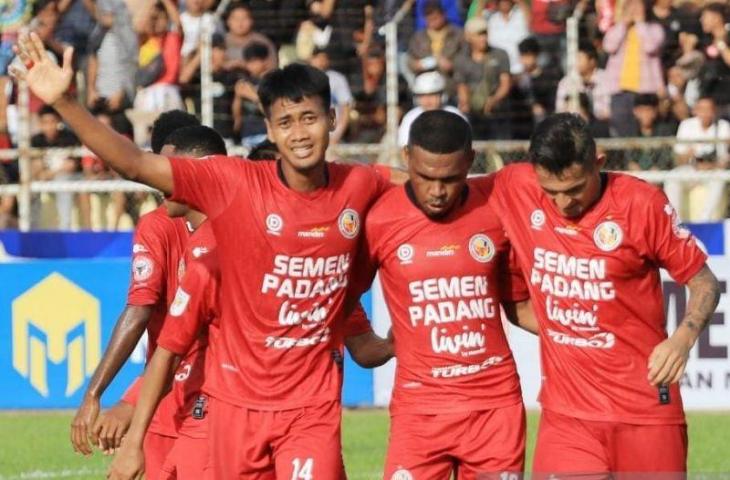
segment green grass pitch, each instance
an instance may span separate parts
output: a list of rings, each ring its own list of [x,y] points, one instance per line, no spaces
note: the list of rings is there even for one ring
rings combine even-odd
[[[89,459],[74,454],[68,441],[71,412],[48,412],[18,413],[0,413],[0,480],[55,479],[102,479],[109,460],[98,453]],[[344,456],[350,480],[375,480],[380,478],[386,448],[388,424],[387,412],[383,410],[351,410],[344,413],[343,426]],[[692,413],[688,415],[690,441],[689,470],[697,473],[730,472],[730,413]],[[528,472],[530,464],[538,415],[532,412],[528,416]]]

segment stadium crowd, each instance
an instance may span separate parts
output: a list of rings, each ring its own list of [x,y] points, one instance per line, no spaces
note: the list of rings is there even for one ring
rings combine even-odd
[[[404,119],[398,143],[406,144],[408,127],[419,111],[448,106],[470,120],[476,140],[528,139],[535,125],[552,112],[578,111],[590,124],[595,137],[673,137],[708,141],[660,148],[633,148],[608,152],[610,167],[623,170],[675,169],[680,171],[726,169],[729,159],[725,142],[730,139],[730,53],[727,27],[728,5],[716,2],[657,0],[532,0],[418,0],[399,28],[400,73],[399,110]],[[376,32],[403,3],[392,0],[234,0],[216,17],[216,0],[14,0],[3,21],[0,49],[0,148],[18,145],[18,92],[6,74],[14,56],[10,47],[24,27],[37,32],[57,62],[65,45],[74,46],[75,91],[96,115],[141,144],[147,144],[149,125],[163,111],[181,108],[200,117],[200,39],[204,18],[213,24],[212,57],[214,128],[231,144],[251,147],[265,139],[266,130],[256,91],[261,78],[274,67],[302,61],[328,72],[338,121],[331,142],[378,143],[385,133],[386,116],[384,39]],[[709,221],[725,217],[724,182],[703,186],[695,194],[670,181],[666,189],[686,220]],[[95,159],[53,155],[33,160],[33,180],[107,179],[115,176]],[[53,221],[42,213],[40,198],[34,201],[34,227],[97,227],[89,194],[58,194]],[[79,145],[52,109],[32,96],[33,148]],[[578,9],[581,13],[577,79],[566,75],[566,19]],[[139,195],[116,193],[105,200],[113,205],[111,217],[101,222],[106,228],[117,229],[125,211],[135,222],[139,214]],[[0,226],[11,227],[17,223],[15,200],[9,196],[0,203]],[[5,162],[1,182],[16,183],[19,177],[17,160]],[[568,95],[576,87],[580,93],[575,106]],[[78,207],[75,221],[69,212],[74,204]]]

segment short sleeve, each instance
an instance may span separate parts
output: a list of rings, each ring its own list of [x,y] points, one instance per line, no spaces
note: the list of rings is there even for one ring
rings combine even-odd
[[[124,393],[121,399],[122,401],[131,405],[136,406],[139,396],[142,384],[143,377],[139,375],[127,389]]]
[[[165,297],[167,277],[165,270],[167,265],[165,253],[166,247],[164,225],[152,215],[142,217],[135,232],[133,244],[131,280],[127,300],[128,305],[140,306],[153,305]]]
[[[345,319],[344,334],[344,338],[358,336],[372,331],[371,325],[361,304],[358,303],[352,313]]]
[[[685,284],[702,269],[706,262],[707,256],[699,247],[696,240],[689,230],[682,225],[676,212],[663,192],[658,190],[651,198],[647,207],[647,215],[646,222],[648,247],[650,256],[657,266],[666,269],[673,279],[680,283]]]
[[[173,301],[170,306],[158,340],[158,345],[178,355],[185,355],[198,337],[202,327],[210,321],[212,308],[210,304],[208,289],[214,288],[211,281],[212,277],[204,265],[199,262],[192,262],[180,282]]]
[[[246,183],[246,178],[250,164],[243,159],[221,156],[213,156],[202,159],[180,158],[169,158],[173,174],[173,191],[170,200],[186,204],[204,213],[211,219],[216,217],[229,205],[240,186]]]
[[[502,51],[499,56],[500,60],[499,64],[500,68],[499,73],[502,74],[509,74],[510,72],[510,64],[508,55],[504,52]]]

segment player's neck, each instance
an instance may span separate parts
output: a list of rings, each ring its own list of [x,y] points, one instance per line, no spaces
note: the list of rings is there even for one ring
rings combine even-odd
[[[197,230],[198,227],[207,219],[206,215],[200,212],[194,210],[190,210],[185,216],[186,220],[193,230]]]
[[[326,186],[329,182],[329,173],[326,162],[323,160],[311,169],[304,171],[297,170],[293,168],[286,162],[279,160],[277,163],[277,172],[280,179],[288,188],[298,192],[310,192]]]

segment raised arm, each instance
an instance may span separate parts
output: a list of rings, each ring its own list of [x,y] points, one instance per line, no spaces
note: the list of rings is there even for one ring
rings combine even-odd
[[[139,340],[147,325],[152,313],[152,306],[137,306],[127,305],[118,320],[109,343],[100,363],[97,367],[88,386],[82,403],[76,413],[71,425],[71,440],[75,451],[89,456],[92,452],[89,441],[94,445],[98,445],[98,432],[93,430],[100,410],[100,399],[106,389],[129,357]]]
[[[13,67],[12,72],[16,77],[27,82],[32,92],[47,104],[53,106],[73,130],[84,145],[97,155],[102,161],[125,178],[148,185],[167,194],[172,193],[173,185],[172,172],[169,161],[166,157],[143,151],[132,142],[99,121],[85,108],[74,99],[66,94],[72,82],[73,76],[72,62],[73,48],[68,48],[64,51],[62,68],[55,64],[47,55],[42,42],[34,32],[29,35],[22,35],[14,49],[26,66],[25,71]]]
[[[688,359],[690,351],[700,334],[708,324],[718,304],[720,295],[720,287],[717,279],[706,264],[700,271],[691,278],[687,284],[690,295],[685,315],[672,336],[656,346],[649,358],[649,370],[648,379],[652,385],[664,385],[677,382],[682,378]]]

